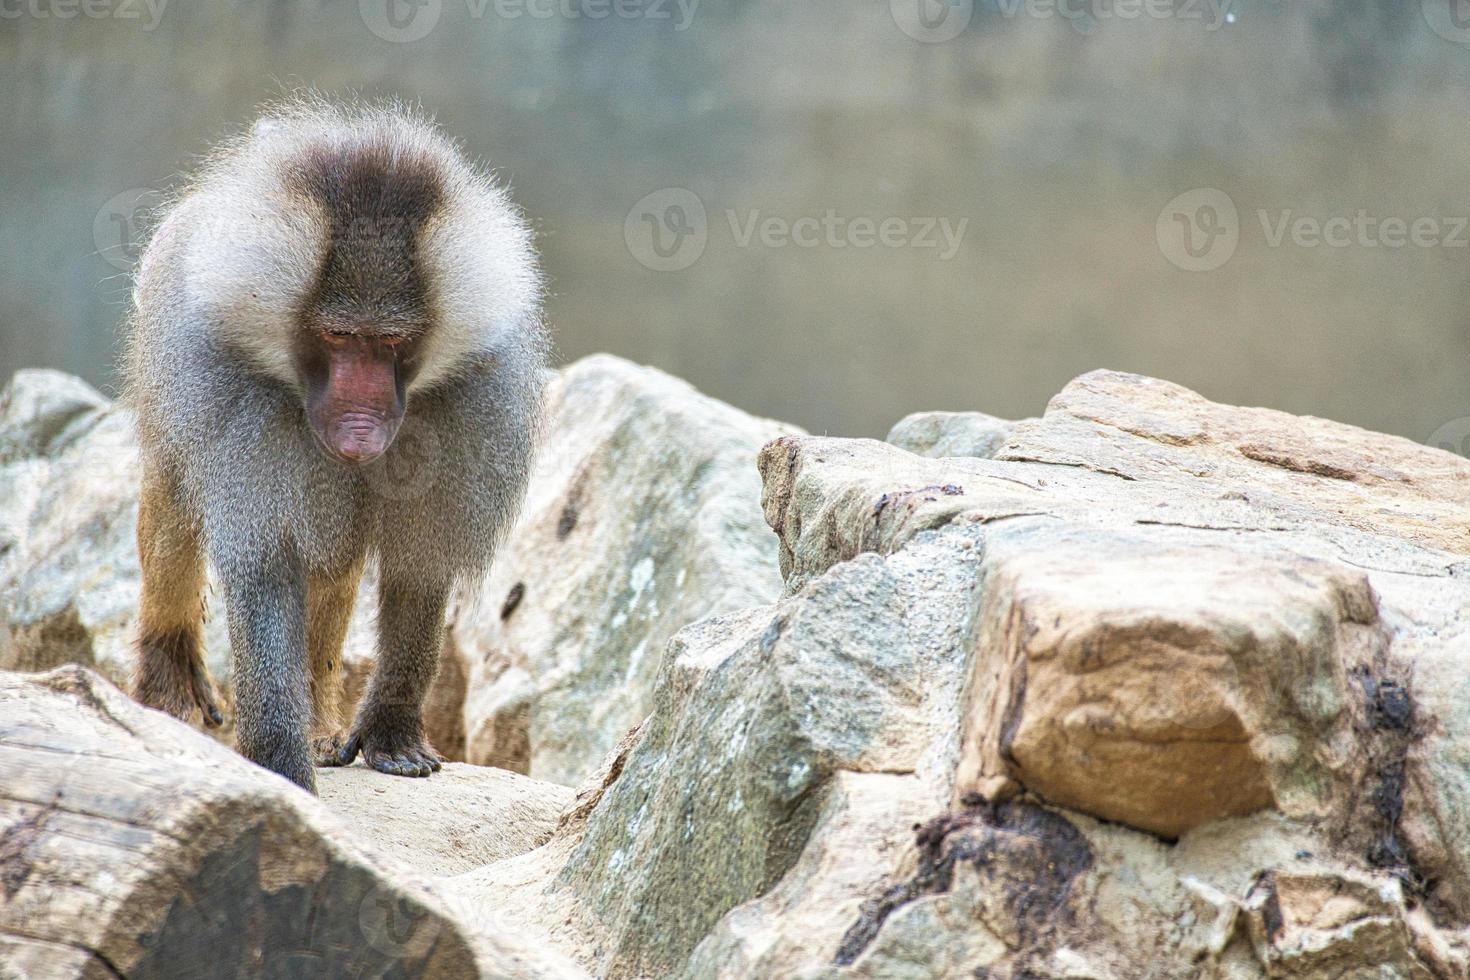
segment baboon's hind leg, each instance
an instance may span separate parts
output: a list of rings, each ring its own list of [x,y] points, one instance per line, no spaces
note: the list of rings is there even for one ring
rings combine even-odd
[[[341,652],[354,604],[362,569],[360,561],[339,577],[314,573],[308,580],[308,644],[313,714],[311,749],[317,765],[335,765],[344,739],[343,732],[345,725],[342,715],[343,677]]]
[[[181,502],[176,484],[156,464],[146,463],[136,531],[142,576],[142,592],[133,697],[142,703],[189,722],[199,717],[207,727],[217,727],[223,721],[218,694],[203,661],[202,631],[205,566],[200,530]]]

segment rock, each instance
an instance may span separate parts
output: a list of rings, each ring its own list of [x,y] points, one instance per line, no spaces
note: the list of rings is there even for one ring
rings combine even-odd
[[[870,900],[845,934],[833,962],[856,976],[973,975],[998,963],[1012,951],[1021,951],[1016,971],[1044,964],[1057,951],[1060,936],[1075,928],[1083,894],[1076,881],[1095,861],[1087,838],[1065,818],[1033,804],[1013,803],[989,810],[975,809],[929,821],[917,834],[919,862],[911,877]],[[941,935],[952,941],[935,943]],[[912,962],[919,970],[902,968]]]
[[[920,456],[935,458],[959,456],[990,458],[1005,444],[1015,423],[978,412],[919,412],[907,416],[894,425],[886,437],[886,442]]]
[[[865,978],[956,976],[1187,980],[1382,976],[1448,978],[1470,973],[1470,706],[1470,463],[1433,449],[1321,420],[1219,405],[1165,382],[1102,371],[1081,377],[985,456],[924,456],[881,442],[800,436],[711,403],[658,373],[597,357],[567,369],[553,387],[553,455],[541,461],[527,510],[483,593],[458,599],[448,657],[468,693],[463,735],[470,758],[503,760],[579,790],[457,765],[429,780],[380,783],[362,769],[324,775],[324,800],[359,830],[351,844],[392,888],[408,888],[486,973],[487,957],[542,956],[508,975]],[[87,939],[52,953],[43,933],[7,933],[0,903],[0,950],[73,973]],[[54,479],[45,456],[0,467],[24,495]],[[754,442],[775,432],[758,457],[768,538],[755,525],[748,466]],[[906,446],[946,454],[952,430],[907,422]],[[11,750],[0,705],[0,760]]]
[[[996,526],[986,538],[986,595],[961,781],[969,786],[1007,775],[1049,800],[1173,838],[1203,823],[1272,806],[1299,817],[1323,817],[1348,803],[1363,783],[1366,758],[1353,753],[1354,729],[1367,723],[1352,677],[1377,670],[1388,640],[1364,572],[1341,564],[1239,545],[1212,546],[1179,534],[1110,532],[1071,523],[1023,519]]]
[[[912,835],[911,827],[931,815],[919,780],[911,774],[836,771],[805,848],[789,870],[770,890],[726,913],[692,952],[683,972],[686,977],[752,976],[757,977],[797,976],[804,969],[831,963],[839,954],[843,934],[861,917],[864,896],[882,893],[889,873],[908,849]]]
[[[567,824],[541,852],[464,876],[456,882],[463,902],[485,907],[543,910],[515,924],[578,957],[583,967],[600,976],[626,977],[675,974],[695,947],[729,910],[767,894],[806,908],[823,904],[808,891],[841,887],[832,883],[778,884],[792,867],[823,868],[861,859],[825,839],[812,844],[813,827],[842,828],[852,836],[878,813],[893,813],[900,822],[861,844],[865,849],[907,832],[911,815],[937,806],[952,792],[963,649],[968,610],[974,608],[974,577],[965,560],[973,554],[960,535],[941,535],[894,556],[853,561],[786,601],[696,623],[677,634],[667,650],[650,719],[585,797],[584,816]],[[795,953],[779,950],[771,961],[727,935],[725,950],[757,964],[788,962]],[[819,909],[831,926],[827,940],[835,951],[841,911],[854,909],[861,896],[849,893],[847,904]],[[902,800],[857,795],[900,787],[911,795]],[[876,860],[858,874],[871,882],[890,868]],[[806,945],[812,937],[797,930],[790,938]],[[849,778],[892,774],[885,781]]]
[[[548,433],[520,519],[499,554],[476,604],[458,616],[453,636],[467,664],[466,759],[575,785],[648,710],[663,646],[678,629],[693,621],[769,601],[780,593],[773,540],[761,521],[754,457],[761,444],[795,429],[745,415],[656,370],[599,354],[565,368],[548,389]]]
[[[1465,960],[1456,963],[1427,936],[1421,936],[1410,922],[1399,880],[1385,876],[1372,876],[1350,871],[1302,873],[1272,871],[1262,875],[1247,897],[1244,905],[1251,943],[1269,974],[1313,980],[1332,980],[1374,967],[1378,975],[1430,980],[1437,977],[1464,976]]]
[[[397,857],[430,875],[454,875],[532,850],[548,840],[574,795],[571,789],[492,768],[449,763],[430,779],[383,779],[381,774],[362,765],[317,771],[318,792],[324,804],[354,827],[358,827],[377,851]]]
[[[52,455],[83,433],[99,411],[107,407],[108,400],[80,378],[52,369],[23,369],[15,374],[0,396],[0,465],[37,456]]]
[[[0,674],[0,949],[31,976],[287,975],[309,966],[312,975],[491,976],[563,977],[579,975],[565,960],[478,925],[471,931],[431,880],[357,845],[358,834],[313,797],[173,719],[137,705],[95,673],[68,666],[42,675]],[[358,821],[386,819],[387,814],[358,809]]]
[[[1470,728],[1462,677],[1469,663],[1470,463],[1440,451],[1323,420],[1216,405],[1174,385],[1099,371],[1070,384],[1041,419],[1021,421],[994,458],[921,459],[875,442],[809,437],[781,439],[762,449],[763,507],[779,538],[788,593],[797,594],[871,554],[892,558],[937,534],[964,533],[975,539],[978,610],[970,617],[963,754],[952,802],[965,798],[1043,800],[1183,841],[1258,810],[1326,836],[1307,850],[1426,884],[1439,910],[1428,933],[1462,957],[1470,880],[1470,782],[1463,776]],[[951,970],[917,950],[979,943],[961,956],[973,969],[994,949],[971,932],[940,941],[955,913],[939,898],[934,914],[916,908],[874,936],[875,976]],[[1131,975],[1101,951],[1140,943],[1156,927],[1135,924],[1110,938],[1057,944],[1034,969],[1079,975]],[[1221,942],[1213,954],[1223,975],[1255,976],[1265,967],[1248,948]],[[1225,889],[1217,875],[1199,876],[1197,890],[1236,910],[1246,891],[1239,867]],[[996,977],[1021,962],[1008,945]],[[1158,975],[1196,976],[1182,965]]]
[[[1416,737],[1408,748],[1397,786],[1403,791],[1396,799],[1390,791],[1385,802],[1402,808],[1399,828],[1407,847],[1431,877],[1429,886],[1432,899],[1455,916],[1470,921],[1470,682],[1470,633],[1443,620],[1459,621],[1465,614],[1458,592],[1449,594],[1423,596],[1435,604],[1441,615],[1422,622],[1423,635],[1407,654],[1414,667],[1410,683],[1416,715],[1413,725]],[[1437,636],[1430,631],[1443,627]]]
[[[32,457],[0,466],[0,482],[20,481],[25,487],[7,510],[11,544],[0,558],[0,668],[42,670],[69,662],[95,667],[115,683],[125,684],[132,668],[131,646],[140,584],[135,541],[139,468],[130,415],[118,406],[103,406],[74,419],[70,425],[86,432],[72,439],[43,441],[55,455]],[[221,615],[213,615],[207,626],[208,663],[217,676],[228,677],[228,647]],[[0,429],[0,441],[37,443],[28,429]]]

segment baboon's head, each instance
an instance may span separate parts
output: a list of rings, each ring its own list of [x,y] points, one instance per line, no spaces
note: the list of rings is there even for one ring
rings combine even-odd
[[[406,386],[418,369],[428,335],[436,328],[425,264],[420,252],[424,229],[444,204],[442,178],[431,159],[413,148],[375,142],[353,146],[314,145],[307,147],[290,178],[310,205],[319,208],[327,228],[314,285],[302,304],[294,354],[305,398],[307,419],[320,446],[333,458],[349,463],[365,463],[385,453],[404,418]]]
[[[466,162],[455,147],[424,120],[396,108],[343,108],[308,101],[275,108],[214,163],[196,189],[196,204],[204,213],[204,227],[189,246],[190,285],[214,308],[222,339],[261,371],[289,385],[302,399],[304,417],[322,451],[345,464],[364,464],[386,453],[413,404],[413,395],[493,362],[497,347],[527,329],[538,310],[539,282],[529,232],[500,189]]]

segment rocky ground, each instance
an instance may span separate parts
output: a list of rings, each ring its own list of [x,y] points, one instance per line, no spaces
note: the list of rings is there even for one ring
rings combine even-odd
[[[139,577],[133,551],[137,465],[125,411],[64,374],[22,371],[0,397],[0,854],[0,978],[245,976],[989,978],[1461,978],[1470,973],[1470,462],[1435,449],[1323,420],[1216,404],[1168,382],[1103,371],[1077,378],[1035,419],[1011,422],[973,413],[930,413],[901,420],[886,443],[812,436],[738,412],[659,372],[600,355],[565,368],[549,388],[552,428],[521,520],[481,589],[457,597],[429,720],[436,744],[457,762],[428,780],[393,779],[358,767],[321,771],[318,799],[245,762],[225,744],[123,696]],[[371,665],[371,614],[363,605],[345,655],[356,688]],[[212,598],[209,661],[228,698],[228,643]]]

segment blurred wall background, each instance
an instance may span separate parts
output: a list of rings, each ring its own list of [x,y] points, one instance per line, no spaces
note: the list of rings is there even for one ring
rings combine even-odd
[[[148,205],[218,137],[242,125],[257,104],[297,86],[416,99],[505,177],[538,229],[552,291],[548,308],[562,360],[603,349],[660,366],[743,408],[835,434],[880,435],[903,413],[930,407],[1034,415],[1070,376],[1100,366],[1160,375],[1223,400],[1328,416],[1424,440],[1470,413],[1470,28],[1448,0],[1234,0],[411,0],[0,0],[0,376],[26,365],[56,365],[109,387],[132,259]]]

